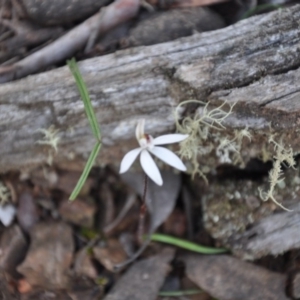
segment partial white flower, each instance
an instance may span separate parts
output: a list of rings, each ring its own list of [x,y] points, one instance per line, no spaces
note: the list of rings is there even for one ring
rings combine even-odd
[[[182,171],[186,171],[186,168],[180,158],[168,149],[162,147],[158,147],[158,145],[170,144],[180,142],[187,138],[189,135],[179,134],[170,134],[164,135],[154,138],[150,135],[144,133],[145,120],[140,120],[137,125],[136,130],[136,137],[140,146],[140,147],[132,150],[127,153],[124,157],[121,163],[120,169],[120,173],[126,172],[131,166],[140,153],[140,162],[142,167],[144,171],[156,184],[160,185],[164,184],[159,170],[149,152],[157,157],[166,163],[177,169]]]
[[[5,227],[9,226],[13,222],[16,212],[16,208],[11,204],[7,204],[3,206],[1,204],[0,207],[0,220]]]

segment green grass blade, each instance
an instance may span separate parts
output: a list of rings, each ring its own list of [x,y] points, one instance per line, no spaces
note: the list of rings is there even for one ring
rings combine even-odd
[[[89,121],[92,132],[96,139],[99,141],[101,140],[101,133],[95,114],[94,110],[92,106],[88,91],[85,83],[80,72],[77,64],[75,59],[73,57],[72,59],[67,61],[68,66],[74,77],[76,82],[76,84],[82,99],[84,103],[85,110]]]
[[[214,248],[202,246],[185,240],[172,237],[167,235],[161,234],[152,234],[151,236],[151,240],[154,241],[166,243],[191,251],[204,254],[219,254],[228,252],[228,250],[223,248]]]
[[[70,200],[74,200],[77,196],[82,188],[89,174],[92,167],[99,152],[101,147],[101,143],[99,141],[94,147],[90,155],[83,171],[80,178],[79,179],[76,186],[73,191],[69,199]]]
[[[160,291],[158,295],[162,297],[179,297],[191,295],[194,295],[202,293],[202,291],[198,289],[189,289],[191,290],[175,291]]]

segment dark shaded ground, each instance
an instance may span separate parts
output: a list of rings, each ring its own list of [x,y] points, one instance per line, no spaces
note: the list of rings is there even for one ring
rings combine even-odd
[[[295,250],[278,257],[266,257],[256,262],[257,267],[230,256],[222,255],[213,256],[196,254],[158,243],[151,242],[141,256],[131,264],[116,273],[115,266],[127,260],[141,245],[139,241],[138,229],[140,210],[140,198],[143,188],[144,173],[128,173],[121,178],[111,168],[94,169],[77,200],[69,203],[68,197],[79,176],[79,172],[59,170],[55,168],[44,167],[34,172],[29,179],[18,173],[2,176],[1,182],[8,188],[9,200],[17,209],[15,221],[8,227],[2,226],[0,245],[1,252],[0,261],[2,293],[8,299],[47,299],[53,297],[60,299],[127,299],[173,299],[166,297],[158,297],[159,291],[181,291],[201,288],[206,291],[183,299],[257,299],[257,295],[262,295],[263,299],[291,299],[284,295],[286,289],[293,293],[296,285],[299,252]],[[203,183],[198,180],[191,182],[189,177],[182,178],[171,171],[163,172],[164,184],[162,188],[149,182],[148,194],[158,206],[146,219],[143,230],[147,233],[153,226],[159,232],[193,241],[206,246],[218,246],[207,233],[202,223],[201,198]],[[232,169],[222,169],[222,175],[209,180],[218,180],[222,184],[225,173],[235,181]],[[259,178],[257,172],[250,172],[251,176]],[[243,175],[249,177],[249,170]],[[266,174],[262,167],[261,174]]]

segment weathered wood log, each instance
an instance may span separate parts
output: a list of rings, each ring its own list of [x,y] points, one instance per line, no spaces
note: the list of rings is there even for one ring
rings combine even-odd
[[[299,248],[300,244],[300,238],[299,234],[300,226],[300,183],[299,170],[288,169],[282,178],[286,179],[276,186],[273,194],[277,201],[293,211],[286,211],[280,208],[270,200],[263,202],[260,198],[259,194],[259,189],[266,190],[270,187],[267,176],[254,181],[249,179],[234,178],[211,181],[207,187],[199,185],[202,193],[203,218],[204,225],[208,232],[224,246],[231,250],[235,255],[244,259],[255,260],[267,255],[279,255],[292,249]]]
[[[260,258],[267,255],[272,255],[276,256],[289,250],[299,248],[300,246],[299,232],[300,228],[300,211],[299,198],[296,199],[298,203],[293,206],[293,211],[291,212],[282,211],[264,218],[255,224],[253,227],[241,234],[232,235],[230,243],[235,255],[242,257],[244,259],[252,260]]]
[[[173,108],[182,101],[188,99],[197,99],[210,102],[214,107],[225,101],[236,103],[231,116],[223,122],[229,131],[236,128],[258,129],[262,132],[268,132],[270,123],[275,132],[288,131],[285,136],[285,142],[292,145],[295,152],[300,151],[300,139],[297,133],[297,129],[300,122],[300,108],[298,83],[300,76],[300,31],[299,26],[300,6],[295,6],[272,13],[247,19],[224,29],[194,35],[190,37],[163,44],[120,51],[113,54],[87,60],[79,64],[89,90],[103,134],[103,145],[97,164],[118,163],[126,151],[136,145],[134,138],[134,127],[138,118],[145,117],[147,131],[152,134],[174,130]],[[57,69],[0,86],[0,171],[18,170],[45,164],[52,150],[54,163],[67,168],[81,168],[93,146],[94,142],[75,83],[67,67]],[[59,130],[59,140],[57,154],[50,146],[37,144],[43,135],[38,130],[47,128],[52,125]],[[243,157],[256,156],[261,150],[262,142],[254,137],[252,145],[243,152]]]

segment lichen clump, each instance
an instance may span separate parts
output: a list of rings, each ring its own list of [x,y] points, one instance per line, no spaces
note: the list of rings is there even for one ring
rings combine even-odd
[[[196,100],[188,100],[179,104],[175,111],[175,120],[177,131],[184,134],[188,134],[190,136],[181,143],[179,153],[181,157],[190,161],[192,165],[192,169],[191,174],[193,178],[197,174],[203,178],[208,183],[204,170],[210,169],[207,166],[199,164],[199,156],[204,161],[203,157],[207,156],[208,160],[211,159],[212,154],[217,159],[219,163],[227,163],[242,167],[245,165],[241,154],[244,140],[251,141],[252,136],[248,128],[237,129],[230,132],[226,129],[223,123],[225,119],[229,117],[232,112],[234,105],[224,102],[219,106],[214,108],[210,108],[210,102],[206,103]],[[256,135],[266,142],[261,151],[261,154],[264,162],[271,159],[273,160],[273,167],[269,173],[269,179],[270,185],[267,193],[259,189],[260,198],[264,201],[270,199],[277,205],[283,209],[288,210],[275,199],[274,192],[276,186],[283,182],[284,178],[282,177],[283,173],[282,168],[283,165],[290,168],[294,168],[296,164],[292,148],[285,145],[281,137],[279,142],[275,141],[274,135],[271,128],[268,134],[256,132]],[[189,104],[196,104],[200,106],[195,113],[180,120],[179,112],[182,107]]]
[[[59,130],[54,127],[56,126],[52,125],[47,129],[40,129],[36,130],[44,134],[44,136],[42,140],[39,140],[35,143],[43,145],[47,145],[50,147],[51,147],[48,152],[48,157],[47,161],[48,165],[52,165],[53,160],[53,156],[58,150],[58,144],[60,140],[60,137],[58,136]]]
[[[9,202],[11,197],[11,195],[9,189],[3,184],[4,183],[0,181],[0,204],[1,206]]]
[[[274,149],[275,153],[274,158],[273,167],[269,173],[269,180],[270,184],[269,189],[267,192],[262,191],[262,189],[259,189],[260,198],[264,201],[270,199],[276,204],[280,207],[285,210],[290,211],[290,210],[286,208],[275,199],[274,192],[275,187],[284,181],[283,173],[282,168],[282,164],[289,168],[295,168],[296,163],[294,157],[293,151],[291,147],[285,148],[282,139],[278,143],[274,139],[274,135],[270,135],[268,142],[274,145]]]
[[[215,154],[221,163],[228,162],[232,162],[231,158],[232,154],[240,161],[240,155],[241,141],[244,135],[228,136],[222,132],[226,129],[222,122],[231,114],[234,104],[230,105],[224,102],[218,107],[210,109],[210,102],[206,103],[196,100],[187,100],[178,105],[175,111],[175,120],[177,131],[189,135],[189,137],[180,144],[179,154],[184,158],[192,162],[192,178],[198,173],[206,182],[207,180],[202,167],[199,164],[198,157],[208,155],[216,148]],[[191,104],[191,102],[202,106],[191,116],[185,117],[180,124],[180,117],[178,113],[179,109],[184,105]],[[250,132],[249,134],[245,134],[245,136],[250,136]],[[224,109],[228,106],[227,110]]]

